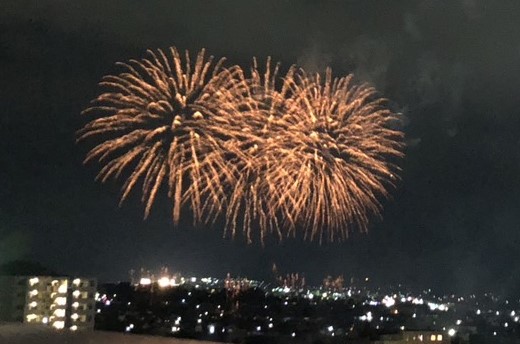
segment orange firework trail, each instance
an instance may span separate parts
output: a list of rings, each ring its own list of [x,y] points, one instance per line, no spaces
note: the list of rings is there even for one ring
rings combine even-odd
[[[103,182],[112,177],[118,178],[125,169],[132,170],[123,187],[121,201],[125,200],[138,182],[142,180],[142,201],[146,204],[144,217],[148,216],[160,186],[165,182],[168,186],[169,195],[173,201],[173,220],[178,222],[183,204],[189,202],[197,220],[219,214],[224,197],[221,180],[233,175],[225,158],[224,141],[218,138],[219,133],[226,130],[226,117],[219,114],[234,110],[229,99],[237,87],[236,68],[226,69],[221,67],[224,59],[212,64],[213,57],[206,60],[204,50],[198,53],[193,67],[187,52],[184,65],[180,55],[175,48],[171,48],[169,57],[162,51],[148,51],[150,57],[139,61],[131,60],[128,64],[120,63],[127,71],[117,76],[106,76],[100,84],[108,90],[96,98],[93,106],[84,112],[101,114],[100,118],[93,120],[79,131],[79,141],[94,137],[106,139],[88,153],[85,162],[97,160],[104,165],[97,177]]]
[[[96,98],[85,112],[99,115],[78,132],[78,140],[96,139],[101,142],[88,152],[85,162],[96,160],[103,165],[98,175],[101,181],[129,174],[123,186],[121,202],[141,183],[146,218],[162,185],[166,185],[173,204],[173,221],[178,223],[183,205],[190,205],[195,222],[213,222],[220,215],[226,215],[226,232],[234,236],[240,228],[251,242],[254,228],[258,228],[261,242],[268,233],[275,233],[281,238],[295,234],[297,229],[303,228],[305,238],[330,241],[346,239],[351,226],[366,231],[370,215],[381,215],[380,197],[388,197],[388,189],[394,186],[399,169],[391,162],[402,155],[402,132],[391,128],[397,117],[384,106],[384,102],[371,87],[353,85],[351,76],[333,80],[330,70],[323,76],[310,76],[292,66],[283,78],[278,77],[278,65],[272,66],[269,58],[262,74],[255,60],[249,77],[237,66],[223,68],[223,58],[214,64],[201,50],[192,64],[187,51],[184,60],[175,48],[171,48],[168,56],[163,51],[149,52],[149,58],[120,64],[127,70],[117,76],[106,76],[101,84],[107,91]]]
[[[378,97],[375,89],[366,85],[354,85],[351,76],[333,79],[328,68],[324,77],[318,74],[310,78],[302,70],[295,78],[285,79],[291,95],[287,100],[286,112],[279,115],[283,126],[274,139],[266,141],[262,154],[268,156],[267,160],[281,163],[270,165],[265,174],[269,176],[266,180],[277,193],[270,198],[271,206],[298,227],[304,228],[305,238],[332,241],[346,239],[351,225],[363,231],[367,230],[370,215],[380,215],[381,209],[379,198],[388,196],[388,188],[395,186],[399,169],[392,161],[403,156],[402,132],[392,129],[399,118],[384,106],[385,100]]]

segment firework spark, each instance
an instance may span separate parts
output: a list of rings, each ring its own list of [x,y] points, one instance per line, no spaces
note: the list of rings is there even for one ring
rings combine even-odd
[[[127,70],[117,76],[105,76],[100,85],[108,90],[96,98],[85,113],[94,113],[99,116],[79,131],[79,140],[94,138],[104,140],[88,153],[85,162],[96,160],[104,165],[97,176],[100,181],[121,177],[125,170],[130,171],[122,190],[121,202],[125,200],[140,181],[142,182],[142,200],[145,205],[145,217],[147,217],[162,184],[167,184],[169,196],[173,202],[173,220],[178,223],[182,206],[186,203],[190,204],[196,220],[207,219],[218,215],[225,199],[221,181],[236,174],[231,170],[232,166],[225,160],[224,140],[222,134],[228,130],[225,113],[234,109],[233,95],[240,86],[237,76],[239,68],[222,68],[224,58],[213,64],[213,57],[206,58],[204,50],[200,51],[192,65],[187,51],[184,60],[175,48],[171,48],[168,55],[162,51],[148,51],[149,59],[132,60],[128,63],[119,63]]]
[[[267,234],[274,233],[281,239],[285,236],[284,232],[295,228],[289,212],[281,213],[279,207],[275,207],[276,200],[281,197],[279,190],[274,184],[269,182],[271,177],[269,169],[280,162],[272,161],[273,155],[265,151],[266,144],[283,133],[287,127],[285,120],[290,93],[289,86],[294,77],[295,68],[291,67],[281,81],[281,87],[276,87],[279,81],[279,64],[272,65],[270,57],[266,64],[265,72],[261,73],[255,58],[249,77],[241,76],[242,84],[242,106],[239,106],[243,129],[235,144],[231,145],[234,159],[230,160],[238,174],[234,180],[234,187],[230,188],[226,213],[227,224],[226,229],[233,237],[241,227],[249,242],[253,241],[253,228],[257,228],[261,243]]]
[[[108,90],[93,101],[93,106],[84,112],[99,115],[79,131],[79,140],[96,139],[101,142],[88,152],[85,162],[96,160],[103,165],[98,175],[101,181],[127,175],[122,191],[121,202],[125,200],[138,183],[142,182],[142,199],[147,217],[163,183],[173,203],[173,221],[178,223],[183,205],[187,204],[191,207],[195,221],[212,222],[220,215],[224,215],[227,223],[225,232],[234,236],[241,229],[251,243],[256,227],[262,243],[267,234],[276,233],[279,238],[296,234],[298,229],[303,229],[305,238],[331,241],[345,239],[353,226],[366,231],[370,216],[381,214],[380,198],[386,198],[397,179],[394,159],[402,156],[402,133],[392,127],[397,116],[386,108],[374,89],[365,85],[354,85],[350,76],[333,80],[330,69],[324,75],[308,76],[303,70],[291,67],[283,77],[279,77],[279,66],[268,59],[262,74],[255,59],[249,77],[237,66],[223,68],[223,58],[216,63],[201,50],[192,65],[188,52],[183,60],[175,48],[170,48],[170,57],[162,51],[149,52],[149,58],[121,64],[127,70],[117,76],[106,76],[100,84]]]
[[[351,76],[333,79],[329,68],[324,77],[318,74],[310,78],[302,71],[293,78],[286,78],[290,96],[286,100],[285,113],[279,114],[284,131],[277,130],[277,134],[265,143],[262,154],[268,156],[266,160],[277,163],[267,167],[265,174],[269,176],[266,180],[277,193],[270,196],[270,206],[287,219],[304,229],[305,238],[332,241],[345,239],[353,226],[366,232],[370,215],[381,215],[380,197],[388,197],[390,188],[395,186],[399,169],[394,163],[396,159],[402,157],[402,133],[394,128],[398,117],[384,106],[385,100],[377,96],[375,89],[366,85],[354,85]]]

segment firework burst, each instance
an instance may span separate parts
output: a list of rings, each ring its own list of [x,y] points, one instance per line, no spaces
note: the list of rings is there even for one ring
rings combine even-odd
[[[121,202],[125,200],[138,183],[142,182],[142,200],[145,205],[145,217],[147,217],[162,184],[168,184],[168,192],[173,202],[173,220],[178,223],[182,206],[186,203],[190,204],[196,220],[209,219],[218,215],[225,199],[222,181],[237,175],[225,158],[226,135],[230,134],[227,119],[233,117],[221,115],[235,110],[233,98],[241,83],[236,76],[240,74],[238,67],[222,68],[224,58],[213,64],[213,57],[206,58],[204,50],[200,51],[193,64],[187,51],[183,60],[176,48],[171,48],[168,54],[162,51],[148,51],[149,57],[138,61],[133,59],[128,63],[118,63],[127,70],[116,76],[105,76],[100,84],[106,91],[93,100],[93,106],[83,112],[94,113],[97,117],[80,130],[78,140],[97,139],[103,141],[88,152],[85,162],[95,160],[104,165],[97,176],[100,181],[121,177],[125,170],[130,172],[122,189]]]
[[[285,113],[279,114],[284,130],[265,142],[264,153],[272,163],[266,168],[267,182],[278,191],[269,197],[271,206],[286,219],[304,229],[304,236],[311,240],[344,240],[353,226],[366,232],[370,215],[380,216],[381,210],[380,197],[386,198],[397,180],[398,167],[392,162],[403,155],[402,133],[394,128],[398,117],[384,106],[386,101],[379,97],[374,88],[364,85],[354,85],[351,76],[333,79],[329,68],[324,77],[318,74],[310,78],[302,71],[293,78],[285,78],[290,95],[286,100]]]
[[[345,239],[354,226],[366,232],[370,216],[381,214],[380,198],[386,198],[397,180],[395,159],[402,156],[402,133],[392,126],[398,117],[385,107],[385,103],[370,86],[353,84],[351,76],[333,80],[330,69],[323,75],[308,76],[303,70],[291,67],[283,77],[279,77],[279,66],[268,59],[263,73],[255,60],[248,76],[237,66],[223,68],[224,58],[214,63],[212,57],[206,58],[204,50],[200,51],[193,64],[187,51],[184,58],[172,47],[168,54],[160,50],[148,51],[149,57],[120,64],[126,71],[116,76],[106,76],[100,84],[106,91],[97,97],[85,112],[97,116],[78,132],[78,140],[93,140],[99,142],[88,152],[85,162],[97,160],[102,166],[97,178],[102,181],[125,176],[121,199],[122,203],[139,184],[142,188],[142,199],[147,217],[162,185],[166,185],[172,204],[172,218],[177,223],[184,205],[190,205],[195,222],[214,222],[220,214],[226,217],[226,230],[232,237],[242,230],[249,242],[253,241],[256,227],[262,243],[266,234],[275,233],[281,239],[295,234],[302,228],[305,237],[311,240],[330,241]]]
[[[252,228],[257,227],[261,243],[263,242],[266,234],[275,233],[280,239],[284,237],[284,231],[293,229],[294,225],[289,212],[281,213],[279,207],[275,207],[276,200],[281,197],[279,190],[274,184],[269,182],[271,176],[269,172],[270,167],[277,164],[266,151],[267,143],[283,133],[287,126],[284,122],[288,104],[287,99],[290,95],[290,82],[294,77],[295,68],[291,67],[283,78],[279,79],[279,64],[272,65],[270,57],[266,62],[265,72],[261,73],[256,59],[254,59],[249,78],[241,74],[241,95],[242,103],[239,111],[242,124],[241,136],[231,145],[234,158],[230,162],[238,173],[234,180],[235,184],[230,190],[226,212],[226,230],[230,232],[233,237],[240,228],[245,233],[247,240],[251,243],[253,235]],[[284,214],[290,215],[284,218]],[[280,87],[276,86],[281,83]]]

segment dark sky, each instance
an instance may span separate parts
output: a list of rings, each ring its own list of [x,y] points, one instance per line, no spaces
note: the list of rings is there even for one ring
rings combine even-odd
[[[313,281],[319,281],[325,274],[366,275],[381,283],[402,281],[416,287],[427,286],[460,292],[489,289],[505,292],[516,291],[520,278],[520,1],[457,0],[443,1],[281,1],[138,1],[60,0],[50,1],[0,1],[0,262],[24,256],[66,273],[96,276],[102,280],[126,279],[128,270],[142,266],[153,269],[165,264],[174,270],[220,276],[228,272],[261,278],[269,277],[271,264],[275,261],[282,271],[302,271]],[[113,63],[142,56],[146,49],[172,46],[195,51],[205,46],[211,53],[247,67],[253,55],[263,59],[270,54],[286,66],[296,62],[314,72],[331,65],[336,75],[354,72],[358,78],[372,83],[407,116],[406,135],[409,144],[403,166],[403,180],[392,201],[387,202],[383,221],[374,223],[367,235],[355,235],[345,243],[321,245],[294,240],[262,246],[245,244],[242,239],[222,239],[222,227],[192,229],[189,223],[173,228],[167,198],[160,199],[148,221],[142,221],[143,210],[136,197],[118,208],[119,183],[96,184],[94,167],[81,164],[86,148],[75,144],[75,131],[87,122],[79,113],[98,92],[97,82],[105,74],[119,72]]]

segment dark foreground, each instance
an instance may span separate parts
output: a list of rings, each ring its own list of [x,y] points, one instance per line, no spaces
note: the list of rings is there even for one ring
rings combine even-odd
[[[165,338],[149,336],[133,335],[129,335],[99,331],[79,332],[61,332],[55,331],[46,327],[17,324],[0,324],[0,343],[4,344],[197,344],[201,343],[208,344],[212,342],[170,338]]]

